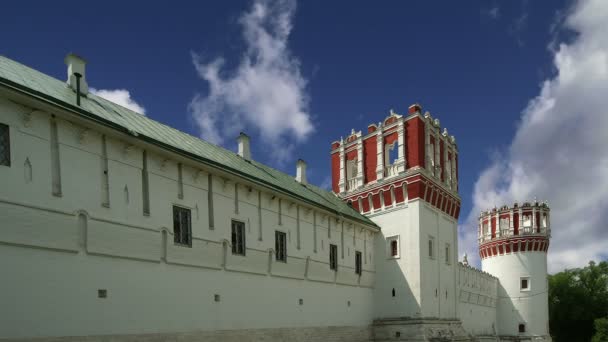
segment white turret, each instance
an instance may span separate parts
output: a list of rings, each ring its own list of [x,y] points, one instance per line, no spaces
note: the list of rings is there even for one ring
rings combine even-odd
[[[547,251],[549,246],[550,232],[549,217],[550,211],[546,203],[526,203],[520,206],[516,202],[513,207],[504,206],[499,209],[495,208],[481,213],[479,220],[478,241],[483,270],[497,277],[499,281],[497,312],[497,334],[502,338],[518,340],[524,337],[536,341],[551,341],[548,329],[548,291],[547,268]]]

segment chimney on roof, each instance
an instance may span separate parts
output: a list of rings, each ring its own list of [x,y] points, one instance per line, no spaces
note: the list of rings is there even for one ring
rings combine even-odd
[[[242,131],[237,139],[238,145],[238,154],[242,157],[247,160],[251,160],[250,142],[250,138],[244,133]]]
[[[297,162],[296,178],[294,179],[299,182],[303,184],[307,184],[306,170],[306,166],[307,166],[305,161],[301,159],[300,158]]]
[[[75,91],[79,91],[81,95],[88,95],[88,85],[86,79],[85,68],[86,62],[83,58],[72,53],[69,53],[65,58],[64,62],[67,66],[67,77],[68,75],[67,84]]]

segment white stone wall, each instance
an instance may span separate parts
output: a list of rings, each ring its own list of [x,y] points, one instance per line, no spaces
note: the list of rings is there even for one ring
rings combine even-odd
[[[418,200],[420,216],[420,239],[421,281],[422,317],[455,318],[457,315],[457,275],[456,271],[457,261],[457,223],[453,218],[446,215],[425,202]],[[434,245],[433,258],[429,257],[428,246],[429,237],[434,238]],[[446,263],[445,248],[446,244],[450,244],[449,263]]]
[[[502,336],[548,336],[548,297],[547,256],[545,252],[528,251],[492,257],[482,259],[482,269],[498,278],[497,326],[498,334]],[[529,277],[529,290],[520,290],[520,284],[521,277]],[[522,322],[526,325],[526,332],[520,334],[517,327]]]
[[[354,222],[345,221],[319,208],[313,208],[285,196],[272,199],[275,194],[245,182],[144,144],[133,138],[57,115],[61,182],[61,196],[52,195],[50,131],[51,113],[37,111],[24,120],[31,110],[0,98],[0,122],[10,125],[11,145],[11,167],[0,166],[0,267],[3,271],[0,293],[9,294],[0,299],[1,338],[78,335],[159,333],[203,330],[330,326],[368,326],[373,318],[373,286],[375,281],[373,232]],[[190,208],[192,217],[192,249],[173,244],[172,205]],[[232,218],[246,222],[246,257],[232,255],[230,247],[230,226]],[[150,193],[150,215],[144,215],[141,172],[143,148],[147,149]],[[287,264],[274,261],[274,230],[287,232]],[[106,134],[109,184],[109,205],[104,207],[101,134]],[[207,173],[213,173],[214,227],[209,226]],[[329,243],[338,245],[338,272],[329,271]],[[363,252],[363,273],[359,278],[354,271],[355,250]],[[183,196],[179,196],[178,163],[182,163]],[[261,190],[262,226],[260,230],[258,211],[258,194]],[[107,298],[98,298],[98,289],[107,289]],[[282,206],[281,225],[278,218],[279,198]],[[235,186],[239,198],[235,206]],[[215,294],[221,295],[218,303]]]
[[[377,236],[376,248],[377,252],[376,268],[379,279],[375,295],[376,311],[375,316],[380,318],[391,317],[457,318],[457,286],[456,282],[457,248],[457,225],[455,220],[420,200],[413,200],[397,208],[370,215],[371,219],[382,228],[381,235]],[[398,236],[400,254],[398,258],[390,257],[387,239]],[[434,253],[431,259],[428,253],[428,237],[434,237]],[[446,263],[445,249],[446,244],[450,245],[448,262]],[[393,287],[397,296],[391,296]]]
[[[495,335],[497,331],[496,322],[498,279],[486,273],[474,268],[459,263],[458,270],[458,287],[459,291],[458,306],[458,316],[467,332],[477,336],[488,336]]]

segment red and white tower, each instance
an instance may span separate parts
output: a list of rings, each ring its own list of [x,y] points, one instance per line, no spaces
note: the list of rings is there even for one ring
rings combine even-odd
[[[458,241],[457,222],[460,209],[460,198],[458,194],[458,151],[454,137],[440,127],[440,122],[427,112],[423,115],[420,104],[412,104],[404,116],[392,111],[380,123],[369,125],[366,132],[352,130],[346,138],[332,143],[331,155],[332,171],[332,188],[335,193],[380,226],[382,231],[375,242],[376,257],[375,316],[380,318],[395,317],[427,318],[431,319],[442,318],[442,322],[457,321],[457,245]]]
[[[505,206],[482,212],[479,218],[478,238],[482,269],[499,279],[497,310],[497,335],[512,340],[530,339],[536,341],[550,341],[548,311],[547,254],[551,232],[550,225],[550,210],[546,203],[535,203],[524,202],[522,206],[516,203],[511,207]]]

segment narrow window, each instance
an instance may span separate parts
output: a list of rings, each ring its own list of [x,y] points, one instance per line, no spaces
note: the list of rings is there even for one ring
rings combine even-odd
[[[359,275],[361,275],[362,271],[362,256],[361,252],[357,251],[355,253],[355,273]]]
[[[176,206],[173,206],[174,237],[174,242],[178,245],[190,247],[192,246],[191,223],[191,213],[190,209],[185,208]]]
[[[330,268],[332,270],[337,270],[337,245],[331,244],[330,245],[330,256],[329,254]]]
[[[296,239],[297,245],[297,249],[300,250],[301,248],[301,241],[300,222],[300,209],[299,205],[296,205],[296,234],[297,241]]]
[[[9,126],[5,124],[0,124],[0,165],[9,166],[9,168],[11,163],[10,148],[10,143]]]
[[[102,168],[102,206],[106,207],[110,207],[110,199],[109,176],[108,158],[107,149],[107,142],[106,137],[104,134],[101,141],[102,147],[102,154],[101,158]]]
[[[61,177],[60,162],[60,157],[58,139],[57,125],[55,120],[52,118],[50,123],[51,129],[50,139],[51,149],[51,165],[52,187],[52,195],[54,196],[61,197],[62,195]]]
[[[182,199],[184,198],[183,187],[183,168],[181,163],[178,163],[177,168],[178,166],[178,199]]]
[[[286,262],[287,260],[286,247],[287,247],[286,240],[286,233],[279,231],[275,231],[275,242],[276,260],[279,261]]]
[[[143,159],[142,174],[142,185],[143,207],[143,214],[147,216],[150,215],[150,208],[149,189],[148,166],[147,153],[144,149],[142,159]]]
[[[529,278],[527,277],[522,277],[520,280],[520,284],[521,284],[520,288],[522,291],[529,290],[530,286]]]
[[[399,256],[399,238],[398,236],[395,236],[387,238],[388,246],[388,257],[393,258],[398,258]]]
[[[448,265],[452,264],[451,263],[451,247],[449,243],[446,243],[445,248],[445,263]]]
[[[428,246],[428,252],[429,258],[434,259],[434,237],[430,236],[429,235]]]
[[[245,225],[243,222],[232,220],[232,253],[236,255],[245,255],[246,246],[245,245]]]
[[[214,217],[213,196],[213,179],[211,174],[209,174],[208,177],[208,213],[209,225],[209,229],[214,229]]]
[[[518,329],[520,334],[521,333],[525,333],[526,331],[526,329],[525,324],[521,323],[520,322]]]

